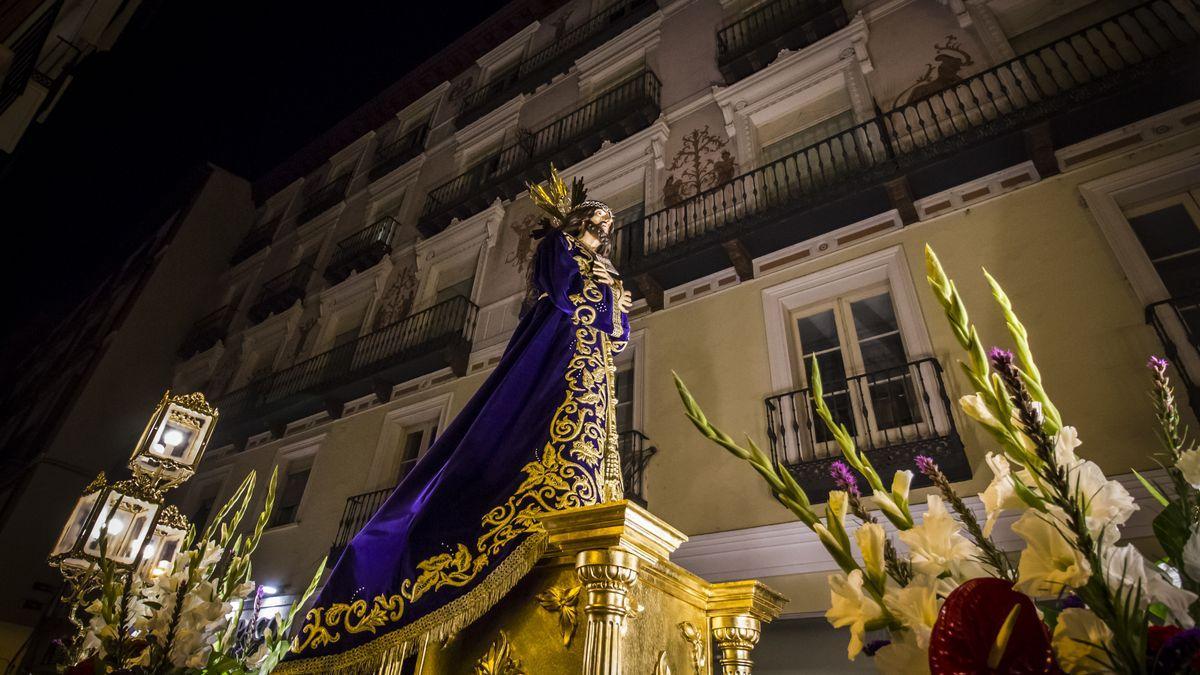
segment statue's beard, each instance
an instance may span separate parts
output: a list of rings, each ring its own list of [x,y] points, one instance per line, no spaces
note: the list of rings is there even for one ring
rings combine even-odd
[[[601,225],[588,221],[583,221],[580,228],[580,232],[590,234],[596,238],[599,242],[596,248],[598,253],[606,255],[610,248],[610,232],[605,230]]]

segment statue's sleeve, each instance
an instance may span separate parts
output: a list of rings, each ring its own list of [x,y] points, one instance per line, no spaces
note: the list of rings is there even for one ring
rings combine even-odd
[[[534,281],[540,291],[546,294],[558,309],[572,317],[576,323],[587,325],[621,340],[627,339],[629,330],[627,314],[622,313],[614,301],[612,288],[606,284],[596,282],[588,275],[583,274],[572,253],[572,249],[576,244],[570,242],[564,234],[556,231],[545,237],[540,244],[536,255]]]

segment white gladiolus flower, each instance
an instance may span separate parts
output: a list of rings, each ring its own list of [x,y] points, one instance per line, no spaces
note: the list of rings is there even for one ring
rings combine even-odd
[[[1006,457],[1001,454],[988,452],[986,456],[986,461],[993,474],[993,479],[986,489],[979,496],[986,513],[986,520],[983,527],[984,536],[991,536],[992,531],[1002,511],[1006,509],[1024,509],[1027,505],[1017,496],[1013,483],[1017,478],[1013,476],[1009,462]]]
[[[829,575],[828,580],[831,592],[831,607],[826,613],[826,618],[834,628],[850,627],[850,640],[847,651],[849,659],[853,660],[862,650],[866,624],[880,618],[884,612],[878,603],[863,592],[863,576],[861,570],[854,570],[848,575],[840,573]]]
[[[938,597],[938,590],[942,585],[936,577],[923,574],[914,578],[905,588],[888,588],[883,601],[892,614],[915,636],[915,644],[923,650],[928,649],[931,632],[937,619],[941,603]]]
[[[1113,633],[1094,613],[1082,608],[1067,608],[1060,613],[1052,638],[1052,647],[1059,665],[1066,673],[1106,673],[1115,672],[1112,664],[1102,646],[1111,644]]]
[[[911,470],[895,471],[891,492],[886,494],[877,489],[873,493],[873,499],[881,510],[899,519],[905,519],[905,512],[897,502],[897,498],[906,502],[909,494],[913,474]]]
[[[1081,445],[1081,441],[1079,440],[1077,430],[1071,426],[1063,426],[1055,437],[1054,456],[1057,464],[1069,469],[1080,462],[1074,450]]]
[[[885,675],[926,675],[930,674],[928,648],[918,645],[916,639],[910,630],[893,637],[892,643],[878,650],[874,657],[874,664],[879,672]]]
[[[1182,553],[1184,570],[1183,571],[1192,581],[1200,581],[1200,528],[1193,531],[1184,548]]]
[[[1023,514],[1012,526],[1012,530],[1026,542],[1026,547],[1022,553],[1018,567],[1018,580],[1014,588],[1035,598],[1058,595],[1067,588],[1079,587],[1086,583],[1091,573],[1090,565],[1079,551],[1063,537],[1056,524],[1049,522],[1050,515],[1030,510]]]
[[[959,402],[962,409],[968,416],[988,427],[998,430],[1002,430],[1005,428],[1002,422],[993,413],[986,403],[982,395],[975,393],[960,397]]]
[[[883,527],[876,523],[865,523],[855,531],[855,537],[864,561],[864,566],[870,578],[883,580],[885,576],[884,547],[886,535]]]
[[[1151,601],[1158,602],[1165,606],[1175,620],[1176,624],[1184,628],[1193,628],[1194,622],[1189,611],[1191,606],[1197,599],[1197,594],[1187,590],[1180,588],[1172,583],[1156,570],[1149,570],[1147,576],[1147,582],[1144,588],[1146,594]]]
[[[1197,597],[1195,593],[1179,588],[1164,576],[1161,571],[1151,565],[1136,548],[1131,545],[1105,547],[1102,552],[1103,570],[1107,586],[1131,594],[1140,587],[1143,609],[1152,602],[1158,602],[1165,606],[1174,618],[1177,625],[1187,628],[1194,626],[1189,611],[1190,606],[1196,601]]]
[[[959,581],[977,576],[986,576],[976,561],[982,552],[975,544],[961,534],[958,522],[950,516],[940,496],[935,494],[928,497],[928,508],[919,524],[908,530],[899,532],[898,536],[909,548],[913,568],[919,573],[937,576],[945,572],[951,572]]]
[[[1200,449],[1191,449],[1181,453],[1179,459],[1176,464],[1176,468],[1180,470],[1184,478],[1193,488],[1200,489]]]

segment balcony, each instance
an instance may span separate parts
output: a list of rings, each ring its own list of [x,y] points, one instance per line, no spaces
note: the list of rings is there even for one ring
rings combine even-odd
[[[344,402],[374,393],[382,400],[388,400],[393,385],[449,366],[459,377],[465,373],[478,308],[465,297],[455,297],[349,342],[342,344],[290,367],[254,381],[220,398],[217,403],[222,413],[222,433],[228,441],[267,430],[280,434],[288,422],[324,411],[337,418]]]
[[[236,308],[230,305],[226,305],[200,319],[192,326],[177,352],[180,359],[186,359],[209,349],[225,337],[234,316]]]
[[[649,444],[649,439],[641,432],[634,429],[618,433],[618,447],[621,459],[625,498],[646,508],[647,504],[644,494],[644,476],[646,467],[650,460],[657,452],[657,448]]]
[[[489,81],[466,94],[457,121],[459,128],[464,127],[520,93],[528,92],[569,68],[577,58],[619,34],[653,13],[658,8],[655,0],[621,0],[602,10],[578,26],[568,31],[549,45],[529,56],[507,70],[492,77]]]
[[[307,285],[313,272],[311,261],[305,261],[276,276],[264,283],[258,297],[248,310],[248,316],[257,324],[272,314],[281,312],[291,307],[306,296]]]
[[[1031,159],[1043,176],[1058,172],[1053,151],[1200,98],[1198,40],[1200,28],[1165,0],[1154,0],[977,74],[949,88],[882,113],[861,124],[627,224],[615,232],[613,260],[654,310],[663,307],[662,289],[683,284],[732,266],[742,279],[752,277],[755,258],[896,208],[907,223],[917,217],[912,201]],[[1200,11],[1200,0],[1185,0],[1192,18]]]
[[[331,285],[336,284],[347,278],[353,272],[361,272],[373,266],[392,251],[391,243],[399,226],[398,222],[390,216],[386,216],[373,224],[337,242],[335,250],[324,272],[324,277]]]
[[[394,490],[395,486],[381,489],[352,496],[347,498],[342,517],[339,523],[339,528],[329,552],[329,560],[335,564],[348,544],[363,528],[374,515]]]
[[[235,250],[230,260],[230,265],[234,266],[249,258],[259,251],[270,245],[280,224],[280,219],[276,218],[272,220],[254,227],[243,239]]]
[[[368,173],[369,179],[373,181],[389,173],[418,155],[423,151],[429,128],[428,125],[423,124],[406,133],[392,142],[377,149],[375,155],[375,161]]]
[[[351,178],[350,171],[335,178],[311,193],[304,197],[304,207],[297,217],[297,222],[302,223],[306,222],[325,212],[342,201],[344,197]]]
[[[1163,347],[1165,356],[1172,364],[1188,396],[1189,403],[1195,415],[1200,418],[1200,335],[1200,293],[1151,303],[1145,310],[1146,322],[1153,327]]]
[[[971,474],[951,413],[951,405],[944,386],[940,364],[934,359],[926,358],[893,368],[824,383],[825,399],[837,422],[844,423],[859,447],[870,458],[880,476],[891,476],[896,470],[913,469],[916,455],[932,457],[952,481],[966,480]],[[829,474],[830,466],[841,456],[839,448],[820,419],[816,417],[809,388],[805,388],[766,398],[767,425],[773,459],[787,467],[809,494],[822,495],[836,488]],[[928,480],[917,471],[913,487],[929,485]]]
[[[659,115],[661,84],[652,71],[644,70],[603,92],[587,103],[533,132],[521,131],[517,140],[453,179],[433,189],[428,196],[417,227],[426,238],[442,231],[453,218],[465,218],[487,207],[497,198],[511,198],[525,189],[525,181],[536,179],[531,173],[552,162],[559,166],[568,166],[596,152],[605,140],[617,142],[646,127]]]
[[[812,44],[844,27],[848,22],[841,0],[775,0],[759,6],[721,28],[717,31],[718,66],[728,85],[762,69],[777,58],[781,49],[797,50]]]

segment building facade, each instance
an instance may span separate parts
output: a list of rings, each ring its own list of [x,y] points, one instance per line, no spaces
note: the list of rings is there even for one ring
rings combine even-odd
[[[256,577],[288,594],[298,592],[319,560],[344,545],[488,376],[519,317],[537,217],[523,190],[553,163],[615,209],[614,261],[635,293],[632,339],[619,364],[619,425],[630,493],[691,537],[675,560],[711,580],[758,577],[791,598],[785,621],[768,629],[758,653],[763,673],[801,673],[797,653],[817,664],[842,654],[844,639],[815,621],[829,602],[824,576],[835,568],[818,542],[777,504],[751,469],[702,439],[683,416],[670,373],[683,377],[713,420],[755,437],[819,497],[837,452],[810,415],[805,362],[818,359],[831,406],[885,472],[910,467],[915,454],[933,455],[967,494],[986,485],[989,439],[965,422],[954,401],[971,390],[955,364],[958,347],[924,281],[923,245],[935,247],[971,305],[985,340],[1006,341],[979,267],[985,267],[1003,283],[1030,329],[1045,379],[1066,419],[1080,428],[1088,455],[1144,498],[1130,471],[1154,469],[1153,413],[1143,399],[1146,356],[1164,352],[1175,362],[1182,395],[1196,401],[1200,220],[1200,4],[1193,0],[1035,2],[1023,0],[574,0],[562,3],[513,3],[473,34],[474,55],[459,43],[439,65],[432,63],[258,182],[254,218],[178,355],[172,388],[204,391],[222,411],[218,436],[181,503],[195,523],[203,522],[249,470],[281,472],[279,499],[256,562]],[[1126,529],[1130,537],[1149,533],[1148,516]]]
[[[93,54],[110,50],[142,4],[141,0],[13,0],[0,9],[0,168],[33,124],[44,121],[72,80],[79,64]]]

